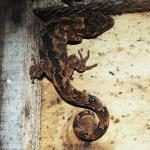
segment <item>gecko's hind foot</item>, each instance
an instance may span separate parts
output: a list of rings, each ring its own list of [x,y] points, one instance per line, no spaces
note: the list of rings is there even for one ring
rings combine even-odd
[[[33,64],[30,68],[30,77],[33,83],[34,83],[34,79],[38,78],[39,79],[43,78],[44,76],[48,77],[48,79],[52,80],[51,67],[51,61],[50,63],[49,59],[45,58],[46,59],[35,60],[34,58],[30,59],[33,61]]]
[[[43,72],[41,68],[42,68],[42,65],[40,61],[36,61],[36,60],[37,59],[33,58],[30,60],[34,63],[33,64],[30,68],[30,74],[29,72],[30,76],[30,77],[33,83],[34,83],[34,79],[36,78],[40,78],[42,76]]]

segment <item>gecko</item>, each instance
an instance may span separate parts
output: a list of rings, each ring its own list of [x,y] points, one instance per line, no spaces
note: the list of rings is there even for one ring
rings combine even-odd
[[[51,21],[46,22],[43,29],[41,33],[41,37],[42,39],[44,52],[41,53],[41,58],[38,60],[33,59],[33,64],[30,69],[30,75],[32,82],[35,78],[39,79],[44,76],[48,78],[53,84],[56,90],[62,99],[69,104],[78,107],[85,108],[85,110],[77,114],[73,122],[73,130],[76,136],[80,139],[84,141],[94,141],[102,137],[106,132],[109,125],[109,114],[106,106],[100,99],[93,95],[85,91],[80,91],[75,88],[71,83],[71,78],[75,70],[80,73],[82,73],[87,70],[89,70],[97,66],[97,64],[94,64],[87,67],[86,63],[90,56],[90,51],[87,52],[87,56],[84,58],[80,50],[78,52],[79,57],[75,54],[69,56],[67,52],[67,44],[74,43],[76,44],[81,42],[84,39],[89,39],[94,38],[100,35],[106,31],[112,28],[114,24],[113,17],[105,15],[101,12],[93,12],[77,16],[66,16],[68,17],[63,16]],[[84,116],[89,115],[95,118],[95,113],[100,121],[91,133],[81,127],[81,121]]]

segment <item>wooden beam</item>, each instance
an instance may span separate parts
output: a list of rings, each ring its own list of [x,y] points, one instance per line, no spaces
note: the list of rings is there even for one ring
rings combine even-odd
[[[137,12],[150,11],[150,1],[148,0],[104,0],[85,0],[81,2],[74,2],[71,0],[65,1],[65,3],[60,2],[60,0],[55,0],[55,1],[48,3],[45,2],[45,5],[40,5],[42,1],[40,1],[37,3],[35,3],[35,7],[34,11],[36,15],[40,17],[42,20],[46,21],[62,16],[67,16],[78,15],[91,12],[92,11],[100,11],[106,14],[113,15],[127,13],[133,13]]]

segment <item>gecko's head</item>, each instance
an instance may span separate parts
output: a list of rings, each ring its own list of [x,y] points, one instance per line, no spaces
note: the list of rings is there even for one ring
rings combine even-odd
[[[114,21],[112,17],[104,15],[105,14],[97,13],[92,13],[94,14],[86,15],[85,17],[85,21],[84,19],[85,25],[85,36],[86,38],[90,38],[95,37],[103,33],[113,27],[114,23]]]

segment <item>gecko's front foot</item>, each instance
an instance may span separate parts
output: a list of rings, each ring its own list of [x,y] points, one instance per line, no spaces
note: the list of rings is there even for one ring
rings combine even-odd
[[[78,60],[80,60],[77,65],[76,68],[77,71],[79,72],[83,72],[87,70],[89,70],[97,66],[97,64],[92,65],[88,66],[86,66],[86,63],[90,56],[90,51],[87,52],[87,56],[84,58],[80,50],[79,49],[78,53],[80,57],[80,59]]]

